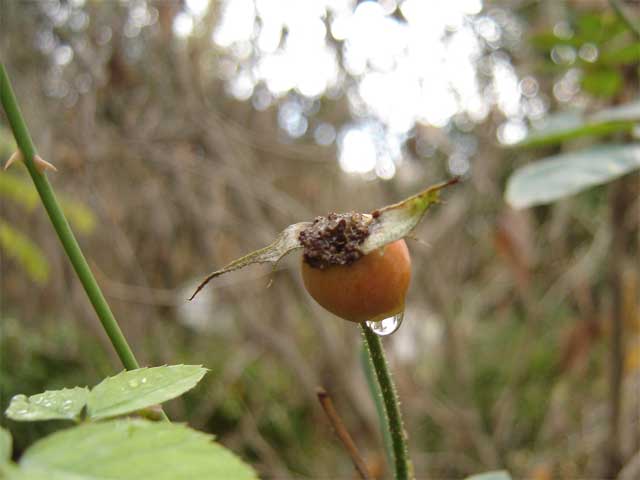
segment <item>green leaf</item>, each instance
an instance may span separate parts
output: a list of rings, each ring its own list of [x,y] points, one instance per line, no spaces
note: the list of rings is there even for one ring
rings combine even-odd
[[[532,128],[527,136],[521,141],[512,146],[515,147],[521,147],[540,146],[550,144],[558,143],[574,136],[584,128],[584,121],[582,112],[572,111],[549,114],[533,128]]]
[[[640,168],[640,143],[623,145],[602,145],[593,147],[587,150],[563,154],[546,158],[518,169],[508,180],[505,197],[508,203],[517,208],[525,208],[536,205],[545,204],[581,191],[589,187],[607,182],[632,171]]]
[[[604,20],[601,15],[589,12],[587,12],[579,17],[577,21],[577,27],[578,31],[583,38],[590,41],[595,42],[599,41],[604,28]]]
[[[595,96],[606,98],[610,98],[619,92],[623,84],[623,79],[621,74],[619,71],[611,69],[604,69],[585,73],[581,82],[583,90]]]
[[[539,50],[546,51],[553,49],[555,46],[562,45],[570,46],[578,48],[586,41],[580,37],[573,36],[569,38],[560,38],[550,31],[532,35],[530,38],[530,42],[533,47]]]
[[[59,419],[74,420],[78,419],[83,408],[86,404],[89,393],[88,389],[84,387],[76,387],[71,389],[67,389],[48,391],[28,397],[24,395],[16,395],[12,398],[9,406],[5,413],[8,418],[17,421],[33,421]]]
[[[594,136],[600,136],[621,131],[630,131],[634,126],[635,122],[640,121],[640,101],[635,101],[626,104],[597,112],[591,115],[578,111],[561,112],[547,116],[537,127],[533,128],[523,140],[515,144],[510,148],[535,147],[557,144],[571,139],[589,135]]]
[[[617,49],[605,52],[602,53],[600,60],[602,64],[613,66],[628,65],[637,65],[640,61],[640,43],[636,42]]]
[[[640,100],[636,101],[611,108],[605,109],[591,115],[588,119],[590,123],[623,122],[635,122],[640,121]]]
[[[12,227],[12,226],[0,219],[0,248],[8,255],[14,258],[25,271],[31,280],[39,284],[45,284],[49,276],[49,263],[41,249],[27,237]]]
[[[466,478],[466,480],[511,480],[512,478],[508,472],[504,470],[498,470],[496,471],[492,471],[473,475]]]
[[[0,428],[0,465],[9,462],[11,458],[12,452],[12,438],[10,432],[1,427]]]
[[[69,476],[64,473],[31,469],[30,470],[20,469],[17,465],[10,463],[11,464],[0,465],[0,479],[7,480],[72,480]],[[84,477],[81,478],[73,476],[73,480],[83,480]]]
[[[176,365],[147,368],[143,368],[122,372],[116,376],[107,378],[92,389],[87,402],[88,416],[90,420],[98,420],[128,414],[161,403],[179,396],[194,387],[208,370],[198,365]]]
[[[140,419],[127,419],[83,425],[57,432],[37,442],[25,452],[20,461],[21,469],[26,473],[44,473],[85,480],[100,479],[136,480],[140,479],[169,480],[229,479],[240,480],[257,478],[254,471],[231,452],[212,441],[212,436],[195,431],[184,425],[165,422],[151,422]]]

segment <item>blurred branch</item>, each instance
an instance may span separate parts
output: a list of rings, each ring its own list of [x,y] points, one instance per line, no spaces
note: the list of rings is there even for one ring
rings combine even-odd
[[[622,276],[626,261],[626,244],[627,238],[624,220],[628,209],[632,203],[635,196],[635,179],[633,175],[629,178],[623,178],[611,184],[609,201],[610,213],[610,224],[612,232],[612,239],[609,263],[609,275],[612,300],[610,345],[609,398],[609,428],[607,446],[607,475],[614,478],[622,466],[620,447],[620,434],[622,387],[625,352],[623,339],[624,333],[624,322],[623,287]]]
[[[619,480],[631,480],[636,479],[640,477],[640,450],[632,457],[620,472],[617,478]]]
[[[628,14],[620,1],[621,0],[609,0],[609,3],[620,19],[622,21],[627,25],[628,29],[632,32],[635,37],[640,40],[640,26],[634,22],[634,21]]]
[[[324,389],[320,388],[317,391],[317,397],[331,424],[336,434],[346,449],[353,462],[356,469],[363,480],[368,480],[372,478],[365,463],[360,454],[353,440],[337,412],[329,395]]]

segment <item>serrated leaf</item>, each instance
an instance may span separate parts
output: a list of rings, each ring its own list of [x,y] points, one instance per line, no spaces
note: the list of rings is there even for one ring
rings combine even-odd
[[[601,136],[620,131],[630,131],[634,126],[635,122],[640,121],[640,101],[635,101],[627,104],[611,108],[589,115],[580,111],[571,111],[552,114],[548,116],[534,128],[533,127],[524,139],[509,148],[536,147],[557,144],[568,140],[585,136]]]
[[[57,432],[37,442],[25,452],[20,461],[20,468],[26,473],[50,473],[64,478],[133,480],[144,479],[164,480],[235,479],[240,480],[257,478],[254,471],[231,452],[213,441],[212,436],[193,430],[184,425],[165,422],[152,422],[140,419],[126,419],[90,424],[86,424]]]
[[[536,205],[545,204],[581,191],[592,186],[605,183],[632,171],[640,168],[640,144],[629,144],[627,145],[600,145],[586,150],[549,157],[526,166],[519,169],[509,178],[505,194],[507,202],[516,208],[525,208]]]
[[[430,206],[438,202],[440,190],[459,181],[458,177],[452,180],[430,187],[421,192],[398,203],[379,209],[373,215],[373,219],[369,227],[369,235],[362,244],[360,248],[363,253],[367,254],[387,244],[405,237],[412,231],[421,220]]]
[[[512,478],[508,472],[504,470],[499,470],[497,471],[492,471],[473,475],[466,478],[465,480],[511,480]]]
[[[16,395],[12,398],[10,404],[5,413],[8,418],[17,421],[34,421],[60,419],[65,420],[77,420],[82,410],[86,404],[89,393],[87,387],[75,387],[70,389],[55,390],[37,394],[28,397],[22,394]]]
[[[10,432],[1,427],[0,428],[0,464],[6,463],[10,461],[12,453],[12,438]]]
[[[300,232],[310,226],[312,222],[302,222],[296,224],[290,225],[280,233],[273,243],[261,249],[252,252],[247,255],[233,261],[221,269],[213,272],[206,277],[198,286],[196,290],[188,300],[192,300],[207,283],[214,278],[234,270],[240,269],[251,264],[262,263],[271,263],[275,264],[292,251],[302,247],[298,238]]]
[[[115,376],[107,378],[93,388],[89,395],[87,403],[87,412],[89,420],[99,420],[131,413],[169,400],[179,396],[192,388],[200,381],[208,370],[198,365],[173,365],[124,371]]]

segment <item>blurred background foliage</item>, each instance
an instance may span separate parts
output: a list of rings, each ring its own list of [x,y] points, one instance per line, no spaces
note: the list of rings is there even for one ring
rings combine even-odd
[[[414,271],[404,326],[386,341],[402,402],[418,477],[455,478],[483,470],[506,467],[517,478],[634,478],[640,463],[640,403],[639,222],[638,173],[536,209],[514,210],[502,199],[507,178],[515,169],[540,157],[575,151],[598,142],[630,142],[640,137],[636,116],[575,134],[578,123],[605,109],[637,101],[640,42],[608,2],[600,0],[299,1],[223,0],[92,0],[0,0],[1,51],[41,155],[59,168],[50,176],[114,311],[142,364],[201,363],[212,370],[195,391],[167,405],[170,416],[212,433],[254,465],[264,478],[351,478],[353,466],[334,438],[314,395],[317,385],[328,390],[372,469],[381,475],[385,470],[375,411],[360,367],[358,329],[317,308],[302,289],[295,257],[283,262],[268,290],[269,268],[254,267],[217,280],[192,303],[185,301],[204,274],[271,240],[284,226],[331,211],[368,210],[396,201],[453,174],[467,177],[421,224],[411,245]],[[56,240],[21,166],[0,174],[1,329],[0,402],[4,410],[12,394],[93,383],[121,368]],[[18,452],[53,425],[10,423]],[[611,353],[612,314],[622,318],[621,371]],[[0,117],[0,154],[7,159],[13,148],[5,117]],[[535,136],[551,119],[556,137],[537,141]],[[638,1],[617,2],[638,23]]]

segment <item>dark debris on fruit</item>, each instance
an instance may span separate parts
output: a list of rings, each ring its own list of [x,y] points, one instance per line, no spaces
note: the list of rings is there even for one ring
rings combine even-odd
[[[348,213],[330,213],[326,216],[317,216],[312,225],[299,234],[299,239],[304,248],[303,258],[311,267],[324,269],[332,265],[348,265],[359,259],[363,254],[359,247],[369,235],[369,226],[372,217],[355,212]]]

